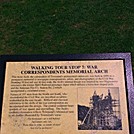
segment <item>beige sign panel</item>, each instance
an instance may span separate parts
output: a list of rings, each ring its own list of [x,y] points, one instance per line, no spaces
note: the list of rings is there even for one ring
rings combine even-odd
[[[6,71],[4,87],[4,96],[2,114],[2,119],[1,134],[69,134],[130,134],[129,129],[127,103],[125,83],[124,68],[122,60],[95,60],[89,61],[66,61],[24,62],[6,62]]]

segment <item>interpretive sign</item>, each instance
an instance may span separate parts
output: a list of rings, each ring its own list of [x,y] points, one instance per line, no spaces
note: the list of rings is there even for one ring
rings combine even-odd
[[[71,55],[46,55],[16,56],[1,56],[0,61],[1,76],[0,84],[1,92],[4,91],[3,96],[1,124],[1,134],[72,134],[134,134],[134,104],[133,100],[134,96],[131,61],[131,55],[128,53],[111,53],[107,54],[93,54]]]

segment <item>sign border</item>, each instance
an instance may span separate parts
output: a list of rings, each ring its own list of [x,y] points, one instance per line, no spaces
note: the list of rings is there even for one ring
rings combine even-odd
[[[4,82],[5,76],[6,62],[16,62],[33,61],[64,61],[87,60],[123,60],[124,62],[124,66],[125,82],[127,93],[128,110],[129,116],[128,114],[129,120],[128,118],[129,122],[130,133],[133,134],[134,134],[134,97],[134,96],[133,77],[131,59],[131,53],[103,53],[99,54],[55,54],[49,55],[51,54],[27,55],[1,55],[0,58],[0,91],[1,89],[0,96],[0,109],[2,112],[2,102],[3,98]],[[0,116],[1,118],[1,113]]]

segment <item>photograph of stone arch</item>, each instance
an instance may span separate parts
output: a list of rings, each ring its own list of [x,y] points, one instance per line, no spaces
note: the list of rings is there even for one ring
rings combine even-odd
[[[81,89],[79,87],[78,92],[78,130],[122,130],[122,123],[120,105],[119,89],[118,87],[112,88],[103,88]],[[87,103],[86,101],[87,99]],[[84,90],[86,91],[83,91]]]

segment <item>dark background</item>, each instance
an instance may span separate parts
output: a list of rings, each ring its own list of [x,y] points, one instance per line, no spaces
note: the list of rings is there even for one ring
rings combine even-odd
[[[0,54],[66,54],[95,53],[118,52],[132,52],[133,61],[134,63],[134,0],[71,0],[0,0]]]

